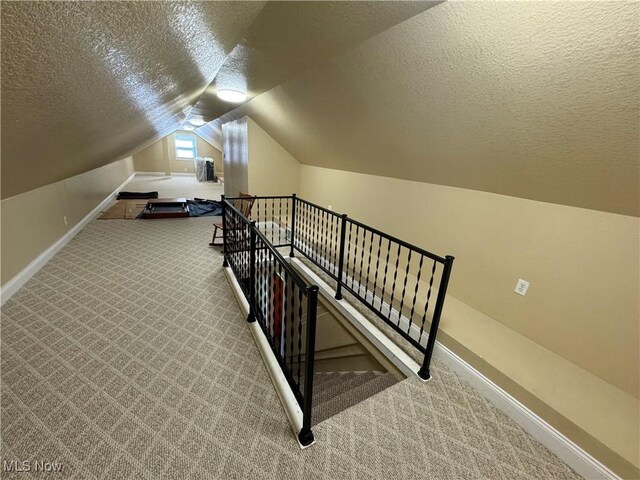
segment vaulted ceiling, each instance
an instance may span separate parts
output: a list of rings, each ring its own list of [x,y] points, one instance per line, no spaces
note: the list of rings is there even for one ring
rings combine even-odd
[[[466,2],[447,2],[396,25],[306,71],[220,118],[217,125],[247,114],[303,164],[445,185],[628,215],[640,216],[640,45],[639,2]]]
[[[248,114],[303,164],[461,187],[629,215],[640,215],[639,160],[640,49],[637,24],[640,8],[638,2],[437,2],[2,2],[2,194],[4,198],[113,162],[171,132],[193,115],[214,121],[200,131],[212,135],[222,123]],[[225,87],[246,89],[250,100],[238,108],[217,98],[216,91]]]
[[[219,101],[215,93],[218,86],[243,84],[250,96],[255,96],[311,66],[432,6],[438,2],[51,2],[1,2],[2,28],[2,199],[112,162],[175,130],[190,116],[197,114],[211,121],[236,106]]]

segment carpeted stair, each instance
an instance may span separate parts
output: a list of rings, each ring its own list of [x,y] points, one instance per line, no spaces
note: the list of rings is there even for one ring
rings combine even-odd
[[[315,374],[314,379],[313,402],[313,425],[317,424],[395,384],[397,380],[394,376],[388,373],[372,372],[320,372]]]

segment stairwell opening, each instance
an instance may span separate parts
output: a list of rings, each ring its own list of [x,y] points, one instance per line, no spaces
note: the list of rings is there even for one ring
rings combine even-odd
[[[329,418],[357,404],[395,384],[406,377],[396,368],[365,338],[352,327],[349,321],[324,300],[319,297],[317,315],[317,326],[315,356],[315,371],[314,378],[312,424],[316,425]]]

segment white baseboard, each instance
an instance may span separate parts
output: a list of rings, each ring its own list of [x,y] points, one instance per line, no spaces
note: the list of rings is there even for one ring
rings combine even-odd
[[[310,444],[305,446],[301,444],[298,438],[298,434],[301,430],[303,425],[303,412],[288,383],[283,373],[263,331],[256,321],[248,324],[257,347],[263,359],[265,366],[283,406],[297,442],[301,449],[307,448],[315,443],[315,441]],[[233,292],[237,300],[243,314],[246,318],[249,313],[249,305],[231,268],[227,267],[224,269]]]
[[[161,177],[165,177],[169,179],[170,175],[168,175],[164,172],[135,172],[136,177],[137,176],[146,176]]]
[[[620,477],[520,402],[439,342],[435,341],[434,356],[446,364],[461,377],[467,381],[499,410],[509,417],[533,437],[586,479],[619,479]]]
[[[173,172],[169,175],[166,174],[166,172],[136,172],[137,177],[138,176],[147,176],[160,177],[169,178],[173,176],[184,176],[195,177],[195,173],[183,172]]]
[[[112,201],[114,196],[126,186],[135,177],[136,173],[132,173],[126,180],[79,222],[70,229],[58,240],[39,255],[22,270],[0,288],[0,306],[6,302],[38,271],[79,232],[92,220]]]

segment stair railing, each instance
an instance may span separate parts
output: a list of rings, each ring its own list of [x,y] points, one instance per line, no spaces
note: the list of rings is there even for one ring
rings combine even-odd
[[[336,282],[335,298],[340,300],[347,291],[423,355],[418,375],[425,380],[431,378],[430,366],[454,259],[451,255],[440,256],[341,214],[294,196],[256,197],[252,216],[259,228],[274,246],[289,247],[291,257],[299,252]]]
[[[302,427],[298,433],[298,439],[303,446],[310,445],[314,440],[311,428],[317,303],[318,287],[305,282],[276,249],[279,245],[274,236],[269,236],[260,230],[258,222],[244,216],[238,207],[240,202],[247,201],[244,197],[222,198],[223,219],[224,266],[231,268],[249,305],[248,322],[257,322],[265,336],[282,372],[302,411]],[[282,197],[268,198],[274,208],[277,199],[282,203]],[[258,217],[258,205],[253,205],[251,215]]]

